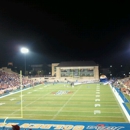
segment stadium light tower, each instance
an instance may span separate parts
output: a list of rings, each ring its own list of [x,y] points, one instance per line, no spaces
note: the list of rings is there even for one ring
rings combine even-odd
[[[26,55],[29,51],[29,49],[24,47],[22,48],[21,49],[21,53],[25,54],[24,55],[25,60],[24,58],[25,61],[25,76],[26,74]]]

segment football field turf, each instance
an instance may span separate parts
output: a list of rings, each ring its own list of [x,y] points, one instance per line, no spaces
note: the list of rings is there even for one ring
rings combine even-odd
[[[0,118],[4,118],[8,117],[9,119],[13,118],[14,119],[18,118],[27,119],[49,120],[53,120],[74,121],[92,121],[113,122],[128,122],[127,118],[125,116],[114,95],[111,89],[108,85],[92,84],[84,84],[75,86],[74,88],[69,85],[65,84],[54,84],[56,85],[51,84],[43,85],[44,84],[33,87],[35,88],[30,88],[21,92],[16,93],[3,97],[0,98]],[[22,103],[21,101],[22,98]]]

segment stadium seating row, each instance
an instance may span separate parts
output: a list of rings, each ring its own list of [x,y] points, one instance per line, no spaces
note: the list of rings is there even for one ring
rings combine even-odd
[[[10,73],[0,70],[0,95],[10,92],[15,90],[20,89],[21,85],[20,78],[19,74],[15,73]],[[33,86],[37,84],[37,80],[33,80],[29,79],[26,77],[22,76],[22,87],[25,88],[25,87],[29,87]]]

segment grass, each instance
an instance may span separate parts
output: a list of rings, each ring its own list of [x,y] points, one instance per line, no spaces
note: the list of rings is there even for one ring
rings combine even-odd
[[[130,103],[126,103],[127,106],[130,111]]]
[[[15,94],[10,95],[3,98],[0,98],[0,118],[7,118],[5,117],[14,118],[18,118],[22,117],[24,119],[28,119],[49,120],[56,120],[77,121],[93,121],[114,122],[128,122],[117,101],[109,86],[108,85],[90,84],[77,85],[73,89],[69,84],[68,87],[63,84],[59,84],[51,85],[53,84],[49,84],[47,85],[40,85],[36,87],[32,88],[29,89],[22,92],[22,106],[24,107],[21,107],[21,94],[20,92]],[[95,109],[102,113],[100,113],[94,114]],[[100,106],[96,107],[95,108],[95,104],[100,104]],[[100,101],[95,101],[95,99],[100,99]],[[101,97],[96,97],[96,96],[100,96]]]

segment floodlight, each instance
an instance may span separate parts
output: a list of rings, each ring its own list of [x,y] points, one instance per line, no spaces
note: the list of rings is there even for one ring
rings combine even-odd
[[[21,48],[21,52],[25,54],[29,52],[30,51],[26,48]]]

